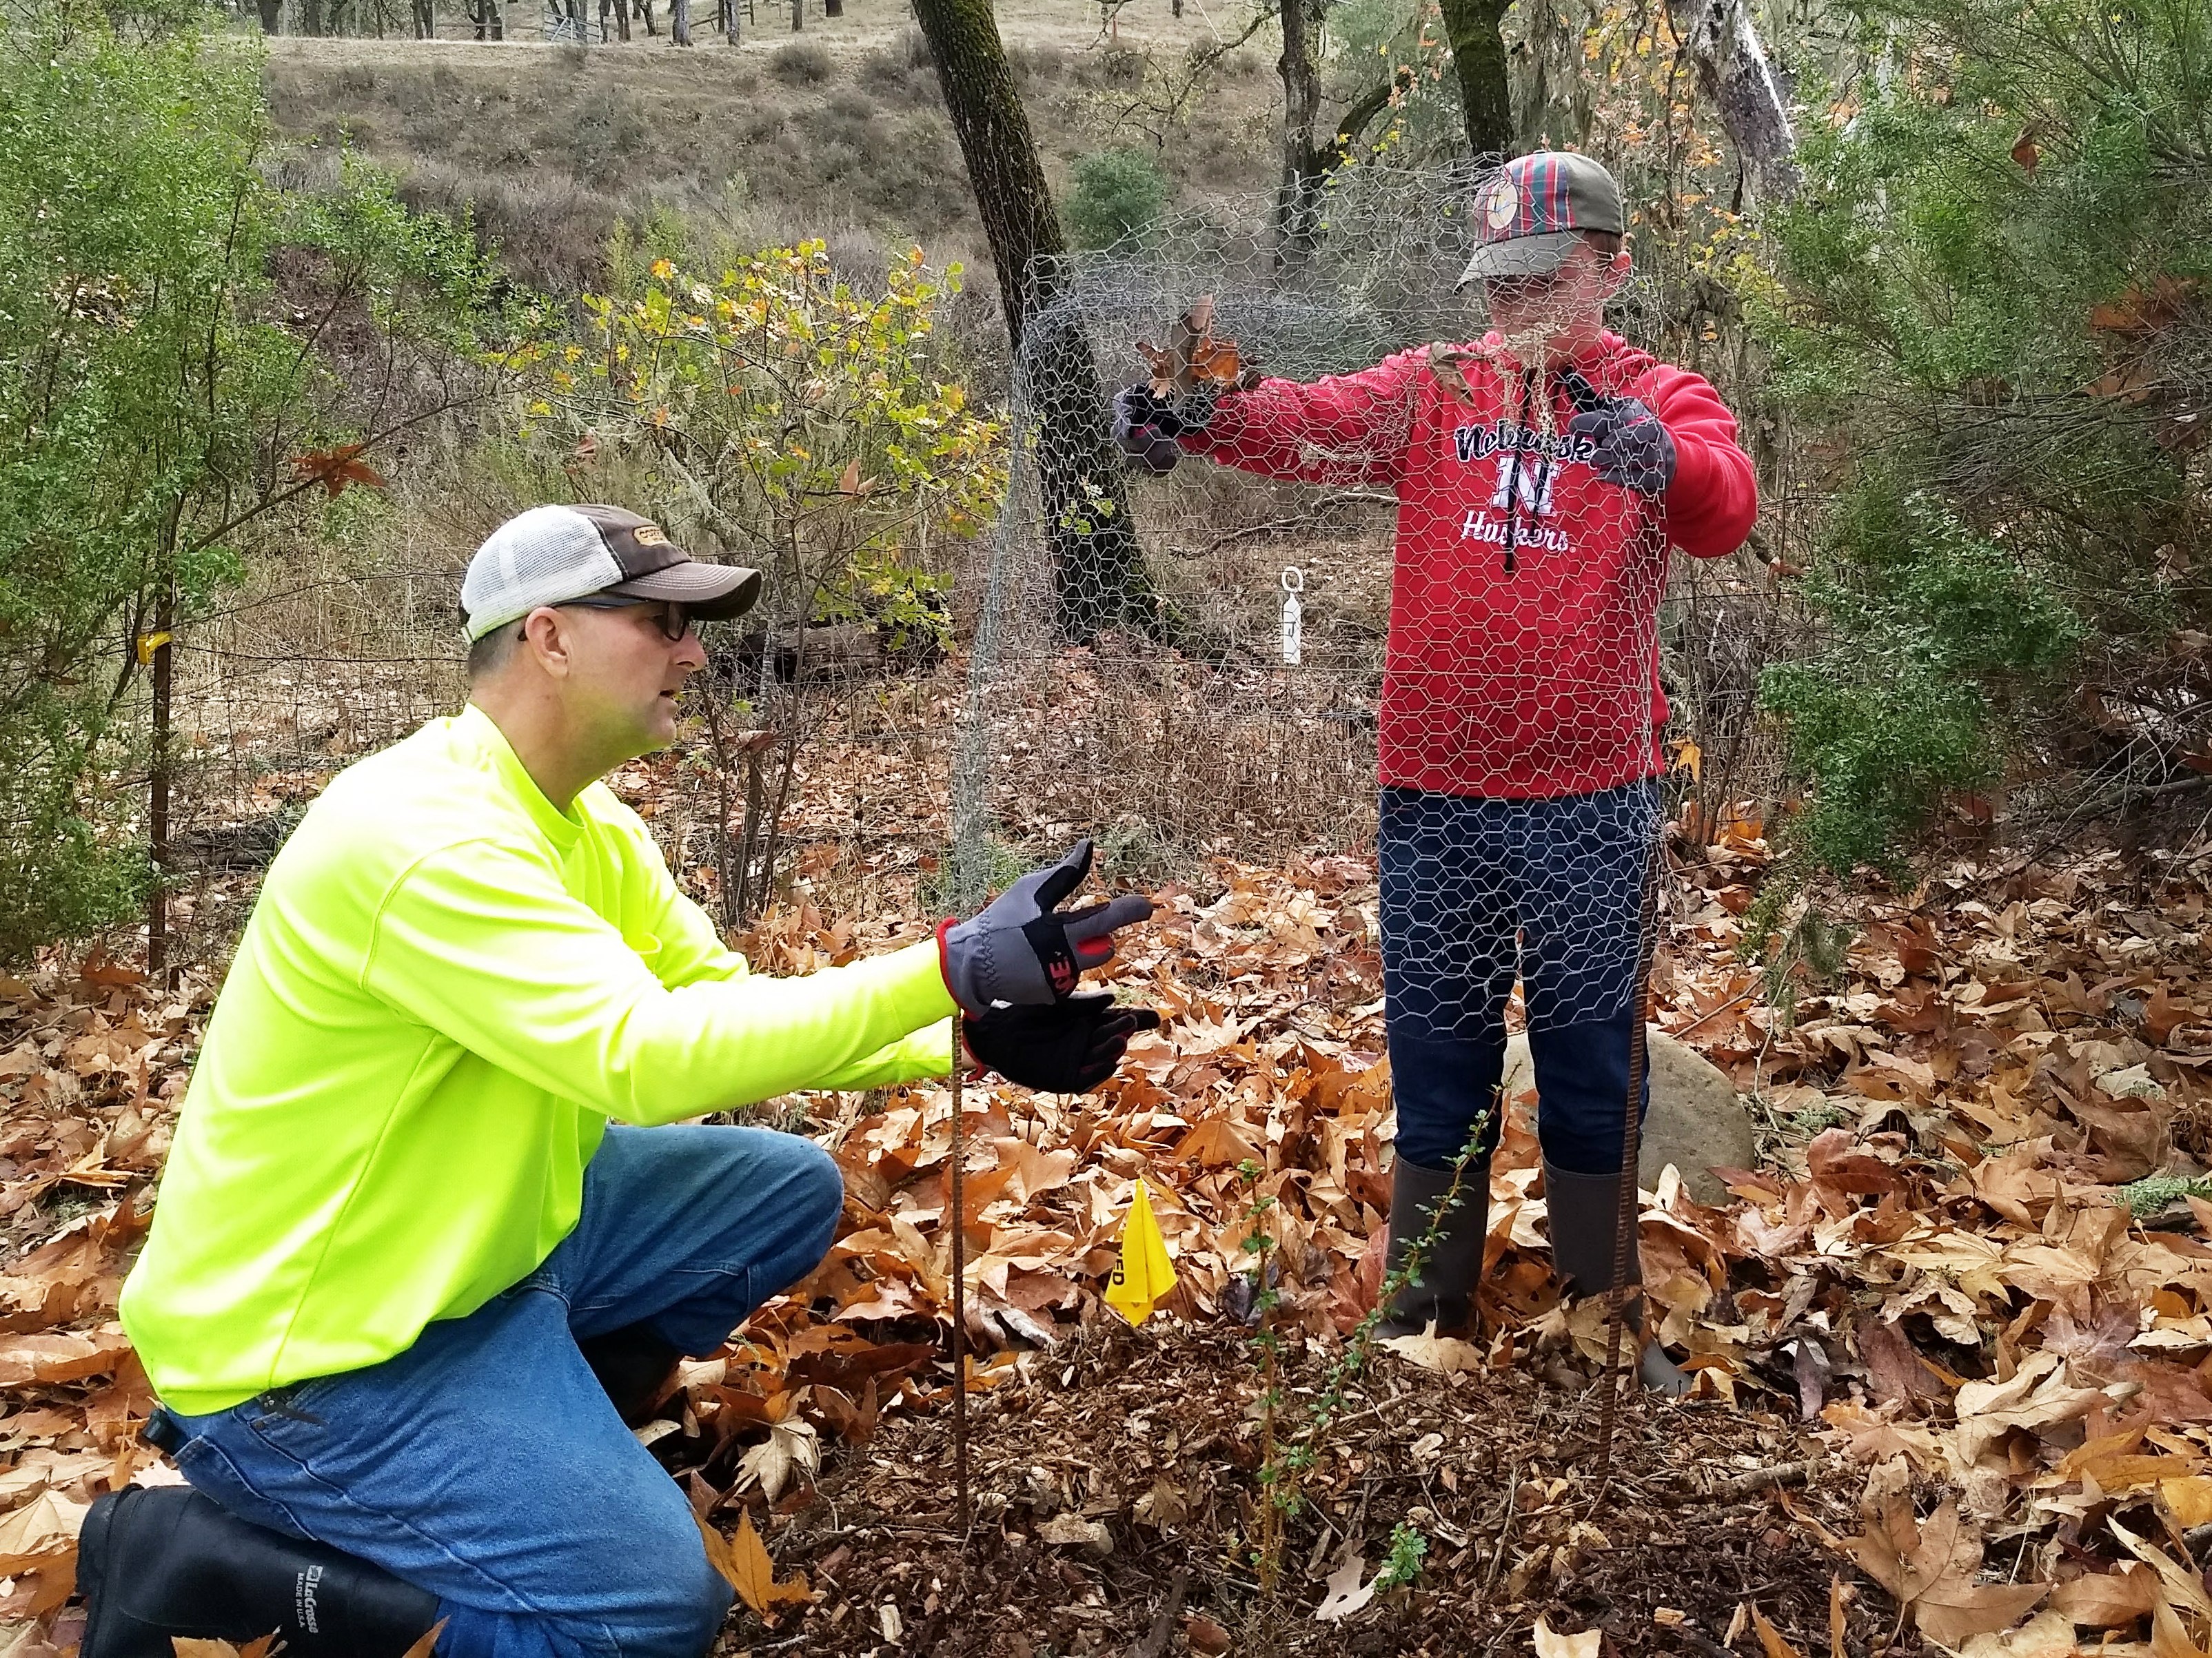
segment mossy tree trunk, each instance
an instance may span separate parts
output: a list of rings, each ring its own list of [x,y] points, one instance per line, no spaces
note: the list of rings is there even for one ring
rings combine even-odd
[[[1161,622],[1124,490],[1122,459],[1110,437],[1104,393],[1080,319],[1053,309],[1064,286],[1066,241],[989,0],[914,0],[960,145],[998,276],[1010,339],[1026,378],[1036,428],[1036,462],[1048,541],[1054,558],[1057,623],[1065,638],[1085,643],[1115,624],[1155,630]]]
[[[1502,23],[1511,0],[1441,0],[1442,16],[1462,97],[1464,123],[1472,152],[1478,158],[1500,162],[1510,156],[1513,143],[1513,124],[1505,45],[1502,36]]]

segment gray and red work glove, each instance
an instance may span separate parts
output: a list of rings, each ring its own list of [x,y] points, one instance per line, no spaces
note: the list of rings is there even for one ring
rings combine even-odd
[[[986,1016],[996,1004],[1038,1007],[1065,1000],[1075,993],[1079,972],[1103,967],[1114,957],[1114,931],[1151,918],[1154,908],[1147,899],[1130,894],[1065,913],[1057,907],[1082,884],[1092,862],[1093,845],[1085,836],[1060,862],[1023,877],[975,918],[963,921],[947,920],[938,929],[940,963],[948,989],[969,1015]]]
[[[1177,440],[1183,433],[1200,431],[1211,422],[1214,410],[1214,397],[1203,392],[1173,398],[1160,397],[1145,382],[1118,392],[1114,401],[1113,435],[1130,461],[1158,476],[1172,471],[1183,452]]]
[[[1675,444],[1662,422],[1647,404],[1632,397],[1601,398],[1596,407],[1586,407],[1569,421],[1568,435],[1594,440],[1595,447],[1589,462],[1601,480],[1649,497],[1664,494],[1673,481],[1679,463]]]
[[[1018,1085],[1040,1092],[1082,1093],[1097,1087],[1117,1070],[1130,1038],[1139,1031],[1159,1029],[1161,1017],[1151,1009],[1120,1006],[1105,993],[1087,993],[1046,1005],[1001,1006],[962,1020],[962,1035],[969,1054],[981,1065]]]

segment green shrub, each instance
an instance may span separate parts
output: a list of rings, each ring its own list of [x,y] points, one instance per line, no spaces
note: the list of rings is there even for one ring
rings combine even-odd
[[[2092,0],[2063,0],[2030,16],[2002,0],[1881,0],[1862,8],[1869,52],[1892,54],[1891,74],[1865,78],[1860,107],[1803,138],[1802,192],[1766,222],[1776,282],[1740,267],[1752,317],[1775,353],[1770,390],[1790,414],[1830,505],[1805,591],[1821,624],[1814,655],[1765,676],[1763,703],[1784,721],[1792,768],[1811,787],[1800,841],[1832,869],[1895,862],[1945,796],[2015,774],[2168,775],[2205,737],[2203,704],[2167,694],[2194,677],[2192,641],[2212,623],[2212,588],[2179,579],[2204,507],[2197,413],[2212,394],[2212,340],[2198,284],[2212,273],[2212,94],[2193,67],[2212,53],[2212,17],[2189,0],[2144,0],[2120,33]],[[2118,704],[2174,710],[2129,726],[2081,718],[2091,688]]]
[[[277,274],[313,266],[382,337],[401,373],[476,349],[473,324],[489,278],[466,229],[406,212],[382,182],[354,169],[323,196],[289,196],[271,180],[258,55],[243,44],[186,27],[154,38],[124,39],[79,10],[15,9],[0,25],[0,961],[125,914],[147,879],[144,778],[149,675],[237,577],[255,546],[318,534],[328,497],[307,456],[357,440],[368,415],[326,365]],[[386,428],[404,431],[407,418],[385,405]]]
[[[1761,684],[1763,703],[1786,721],[1792,766],[1814,786],[1795,832],[1822,863],[1840,872],[1862,864],[1887,865],[1948,793],[1988,787],[2013,747],[2014,701],[2020,690],[2045,688],[2073,659],[2083,639],[2083,623],[2045,581],[1996,544],[1978,537],[1929,497],[1889,498],[1866,489],[1854,496],[1808,585],[1808,595],[1831,628],[1826,648],[1811,660],[1770,668]]]
[[[1146,150],[1119,147],[1084,155],[1073,163],[1072,188],[1065,207],[1069,231],[1079,246],[1097,250],[1149,230],[1164,213],[1169,197],[1169,181],[1156,155]]]

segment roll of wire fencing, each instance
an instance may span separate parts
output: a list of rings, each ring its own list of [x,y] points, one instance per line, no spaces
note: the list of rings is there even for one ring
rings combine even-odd
[[[1621,274],[1601,245],[1549,276],[1461,282],[1480,214],[1516,210],[1497,173],[1347,168],[1308,203],[1178,218],[1108,252],[1071,258],[1039,285],[1054,297],[1028,319],[1013,380],[1012,480],[993,548],[968,576],[974,644],[953,782],[955,885],[969,902],[1075,827],[1157,859],[1212,853],[1257,863],[1332,847],[1375,850],[1389,1041],[1400,1072],[1400,1156],[1409,1155],[1404,1052],[1428,1052],[1471,1121],[1496,1085],[1510,1015],[1587,1090],[1581,1138],[1612,1142],[1567,1167],[1603,1175],[1621,1168],[1627,1090],[1644,1069],[1627,1038],[1649,960],[1669,718],[1660,681],[1662,616],[1673,559],[1657,452],[1622,436],[1657,404],[1655,279]],[[1604,338],[1563,339],[1562,315],[1578,306],[1604,317]],[[1133,407],[1153,422],[1125,445]]]

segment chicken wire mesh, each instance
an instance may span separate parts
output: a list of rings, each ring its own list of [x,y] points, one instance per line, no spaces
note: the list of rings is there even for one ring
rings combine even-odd
[[[1008,861],[1002,848],[1085,825],[1108,840],[1165,836],[1255,860],[1315,847],[1372,846],[1380,871],[1380,936],[1392,1035],[1502,1045],[1510,1001],[1533,1032],[1624,1020],[1638,978],[1644,892],[1662,822],[1668,708],[1659,679],[1661,616],[1674,540],[1719,553],[1743,540],[1669,487],[1710,490],[1709,456],[1653,439],[1655,425],[1728,419],[1712,391],[1628,342],[1656,331],[1653,282],[1619,272],[1601,245],[1557,276],[1460,283],[1475,215],[1525,212],[1525,186],[1473,168],[1442,173],[1357,168],[1315,203],[1306,235],[1237,234],[1203,216],[1156,228],[1141,245],[1067,262],[1052,306],[1030,320],[1012,391],[1015,466],[989,560],[975,572],[976,635],[955,781],[955,850],[963,895],[979,894]],[[1068,452],[1096,455],[1054,430],[1097,419],[1102,386],[1129,432],[1130,474],[1054,478]],[[1136,537],[1140,561],[1097,557],[1094,543],[1106,531]],[[1602,308],[1605,337],[1577,337],[1563,319]]]

